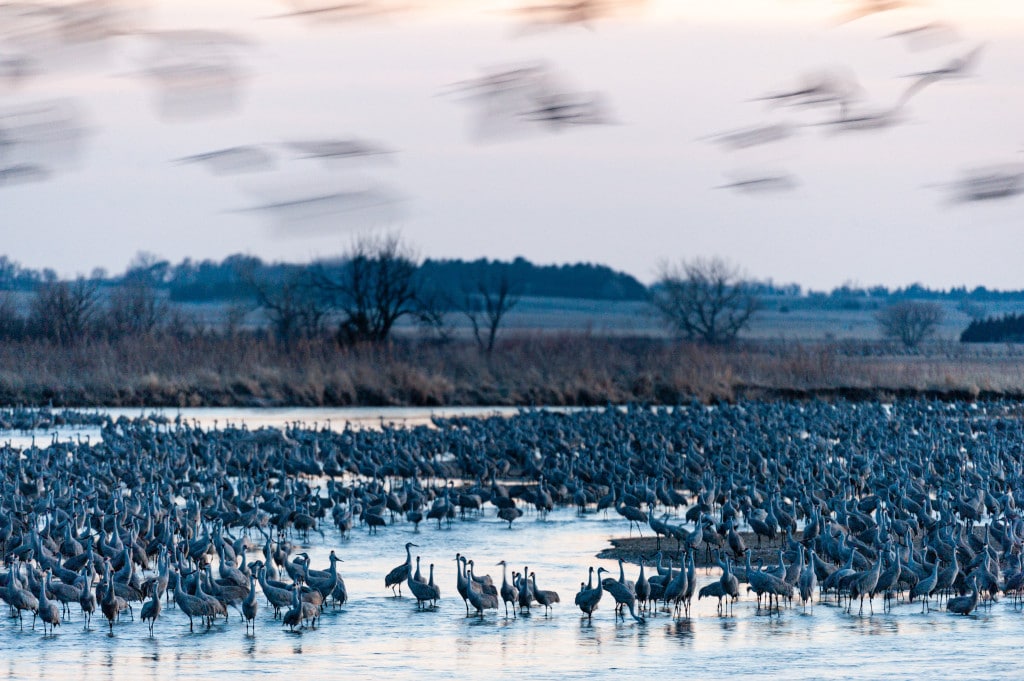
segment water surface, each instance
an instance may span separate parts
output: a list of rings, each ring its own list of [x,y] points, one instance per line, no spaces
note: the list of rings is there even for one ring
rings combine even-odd
[[[293,633],[282,627],[262,601],[254,637],[233,610],[229,621],[190,633],[187,618],[176,609],[166,608],[151,639],[144,624],[127,620],[115,625],[112,637],[98,615],[92,631],[83,631],[78,611],[51,636],[18,627],[17,620],[0,621],[0,646],[6,652],[0,673],[8,678],[167,679],[287,675],[297,678],[362,678],[473,679],[508,676],[532,679],[673,678],[681,675],[701,679],[756,677],[863,679],[886,678],[1012,678],[1024,670],[1018,654],[1024,616],[1006,600],[966,618],[935,611],[923,615],[918,604],[900,604],[884,615],[878,599],[874,615],[848,614],[833,605],[817,604],[805,614],[799,606],[771,616],[758,612],[752,595],[737,603],[732,617],[718,617],[713,600],[696,602],[690,619],[673,620],[664,612],[642,624],[615,619],[607,593],[591,623],[581,619],[572,599],[590,564],[617,571],[617,564],[593,558],[610,537],[628,534],[628,522],[619,518],[590,515],[580,520],[572,509],[555,510],[546,520],[527,514],[509,530],[490,511],[486,518],[454,522],[451,529],[423,525],[417,535],[405,524],[382,529],[377,537],[358,530],[344,540],[330,527],[323,542],[316,534],[308,549],[315,567],[327,568],[327,553],[333,547],[346,562],[338,564],[351,596],[348,605],[325,612],[320,627]],[[455,588],[455,552],[467,554],[500,583],[499,559],[535,571],[540,588],[558,590],[563,601],[547,617],[542,608],[515,619],[505,617],[503,610],[469,618]],[[433,561],[443,597],[437,610],[417,611],[413,598],[393,598],[383,583],[384,574],[404,560],[404,542],[419,543],[413,554],[423,556],[423,571]],[[718,577],[699,572],[702,585]],[[627,577],[636,579],[637,567],[627,566]]]

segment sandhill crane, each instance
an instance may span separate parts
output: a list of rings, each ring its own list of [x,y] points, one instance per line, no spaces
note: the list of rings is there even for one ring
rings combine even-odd
[[[49,624],[51,629],[51,633],[53,633],[53,627],[60,626],[61,620],[59,607],[47,598],[46,592],[50,582],[50,569],[45,572],[45,578],[40,584],[37,615],[43,624],[43,631],[45,636],[46,630],[46,625]]]
[[[241,608],[248,632],[250,624],[255,634],[255,620],[258,610],[258,602],[256,596],[255,582],[257,578],[250,573],[249,580],[249,591],[242,603]]]
[[[476,611],[479,617],[482,618],[484,609],[498,609],[498,598],[496,594],[483,591],[482,586],[478,589],[472,578],[472,566],[468,564],[467,569],[468,584],[467,587],[467,599]]]
[[[635,609],[635,594],[619,581],[611,578],[606,579],[602,579],[602,573],[607,572],[603,567],[598,569],[598,579],[603,589],[611,594],[615,600],[618,607],[626,607],[636,622],[643,623],[644,619],[636,614]]]
[[[922,613],[930,608],[929,600],[936,587],[940,560],[936,560],[931,574],[923,579],[920,579],[910,592],[910,600],[913,601],[914,597],[923,596],[922,603]]]
[[[594,567],[589,567],[589,584],[581,584],[581,588],[575,597],[575,603],[587,617],[589,621],[592,617],[593,611],[597,609],[599,603],[602,597],[604,590],[600,582],[596,588],[593,585]]]
[[[440,586],[434,582],[434,565],[432,562],[429,567],[429,576],[427,585],[432,591],[431,604],[435,607],[437,606],[437,602],[441,596]]]
[[[518,589],[507,581],[507,565],[505,559],[496,564],[501,565],[503,569],[503,573],[502,584],[499,593],[505,606],[506,614],[506,619],[508,615],[508,604],[513,603],[512,613],[514,618],[516,617],[516,606],[518,598]]]
[[[416,600],[417,609],[423,609],[427,602],[434,600],[435,590],[424,581],[417,581],[414,576],[410,574],[406,581],[409,588]],[[417,557],[417,563],[419,563],[419,557]]]
[[[141,609],[140,618],[143,623],[149,621],[148,625],[151,637],[152,636],[155,622],[159,616],[162,608],[161,597],[154,585],[150,586],[150,600],[145,602]]]
[[[812,550],[810,556],[810,562],[805,566],[801,568],[798,584],[799,592],[804,609],[805,611],[807,602],[811,601],[813,611],[813,597],[814,593],[817,589],[817,576],[814,567],[815,552]]]
[[[719,580],[722,588],[722,593],[730,598],[729,604],[730,610],[739,596],[739,583],[737,578],[732,571],[731,560],[727,557],[725,561],[725,566],[722,574]]]
[[[411,547],[418,546],[410,541],[405,544],[406,554],[406,559],[404,563],[392,569],[385,577],[385,588],[391,588],[394,594],[397,585],[397,597],[401,597],[401,585],[407,578],[411,571]]]
[[[533,588],[534,596],[537,602],[544,606],[546,615],[550,613],[553,604],[560,602],[560,598],[557,592],[549,590],[539,590],[536,583],[535,572],[530,572],[530,580]]]
[[[962,615],[969,615],[977,607],[979,599],[979,592],[976,577],[972,574],[967,581],[972,592],[968,595],[948,599],[947,604],[947,611]]]

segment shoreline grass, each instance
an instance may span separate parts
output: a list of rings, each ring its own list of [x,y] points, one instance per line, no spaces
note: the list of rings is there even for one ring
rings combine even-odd
[[[441,344],[402,338],[383,345],[345,348],[326,338],[283,345],[267,337],[245,334],[230,336],[147,336],[61,346],[37,340],[0,343],[0,405],[133,406],[586,406],[627,403],[675,404],[695,399],[706,402],[746,398],[785,399],[829,398],[882,399],[915,395],[947,399],[1024,398],[1024,356],[1011,351],[980,352],[942,345],[922,355],[908,355],[849,344],[749,344],[720,349],[648,338],[626,338],[564,333],[524,335],[503,340],[489,357],[471,343],[459,341]]]

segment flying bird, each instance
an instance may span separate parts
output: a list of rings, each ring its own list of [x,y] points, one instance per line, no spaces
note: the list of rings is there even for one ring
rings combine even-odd
[[[537,108],[523,112],[525,119],[544,123],[557,132],[566,126],[610,124],[611,120],[604,96],[599,93],[553,93],[540,97],[537,103]]]
[[[526,4],[511,11],[524,17],[526,21],[524,30],[569,25],[577,25],[592,30],[594,21],[610,16],[620,9],[635,8],[644,5],[646,0],[563,0],[537,4]]]
[[[953,43],[961,39],[959,33],[953,25],[940,21],[933,21],[890,33],[884,36],[883,39],[897,39],[903,41],[908,48],[914,51],[918,51],[930,49]]]
[[[909,74],[903,77],[918,79],[913,86],[919,89],[928,84],[941,80],[960,78],[969,76],[985,46],[980,44],[962,56],[952,59],[942,66],[931,70]]]
[[[180,164],[187,164],[200,163],[209,168],[212,173],[220,175],[269,170],[275,166],[275,159],[265,148],[255,145],[243,145],[225,148],[178,158],[174,162]]]
[[[794,125],[786,122],[782,122],[739,129],[716,134],[701,138],[734,150],[738,150],[779,141],[786,139],[793,135],[796,129]]]
[[[916,4],[910,0],[857,0],[857,6],[851,8],[837,20],[837,24],[844,24],[877,14],[894,10],[910,7]]]
[[[728,189],[750,194],[767,193],[794,190],[798,185],[796,178],[786,173],[780,174],[750,174],[728,183],[714,187],[718,189]]]
[[[393,152],[383,147],[354,138],[352,139],[320,139],[286,142],[284,146],[300,154],[302,158],[337,159],[385,155]]]
[[[347,2],[325,2],[321,0],[287,0],[287,4],[292,7],[291,11],[275,15],[268,18],[286,18],[303,17],[323,21],[352,21],[375,17],[401,8],[372,0],[366,0]]]
[[[1024,193],[1024,165],[1018,164],[1005,164],[984,167],[966,171],[961,178],[948,185],[952,190],[952,200],[958,202],[978,202],[1011,198]]]
[[[793,88],[769,93],[753,99],[756,101],[763,101],[773,104],[804,108],[838,104],[844,105],[860,97],[863,90],[853,75],[845,70],[833,69],[806,74],[800,84]]]
[[[23,163],[0,168],[0,187],[46,180],[50,177],[50,172],[45,168],[39,165]]]
[[[478,113],[478,135],[490,136],[498,132],[506,132],[531,125],[540,124],[556,132],[570,126],[608,124],[611,118],[605,97],[599,93],[573,91],[566,87],[548,66],[542,63],[493,70],[479,78],[459,82],[449,88],[449,92],[461,94],[476,105]]]

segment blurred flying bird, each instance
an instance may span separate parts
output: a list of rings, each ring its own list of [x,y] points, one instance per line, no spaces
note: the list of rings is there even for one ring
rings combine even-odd
[[[283,145],[300,154],[302,158],[340,159],[383,155],[393,153],[389,149],[357,139],[317,139],[288,142]]]
[[[269,18],[304,17],[320,21],[351,21],[374,17],[405,8],[373,0],[367,0],[336,3],[326,2],[322,0],[286,0],[286,4],[292,7],[291,11],[275,15]]]
[[[961,178],[947,185],[952,191],[951,200],[958,202],[976,202],[1010,198],[1024,193],[1024,165],[1016,163],[1012,164],[995,165],[969,170],[963,173]]]
[[[593,21],[607,17],[622,9],[634,9],[645,4],[645,0],[563,0],[537,4],[527,4],[511,10],[525,18],[525,30],[547,27],[570,25],[578,25],[593,30]]]
[[[360,189],[342,190],[322,194],[296,193],[291,197],[252,206],[242,211],[262,213],[288,234],[307,233],[321,233],[354,228],[373,228],[397,218],[398,208],[396,197],[381,187],[368,186]]]
[[[205,165],[214,173],[219,175],[268,170],[273,168],[275,164],[275,159],[266,149],[255,145],[245,145],[225,148],[178,158],[174,162],[181,164],[201,163]]]
[[[742,149],[783,140],[793,135],[796,129],[792,124],[783,122],[739,129],[712,135],[699,139],[707,140],[734,150]]]
[[[449,92],[462,95],[476,104],[478,115],[478,134],[485,137],[525,129],[524,125],[542,124],[554,131],[559,131],[568,126],[605,124],[611,122],[608,106],[603,95],[591,92],[577,92],[569,90],[547,65],[541,63],[492,70],[479,78],[459,82],[449,88]]]
[[[916,51],[930,49],[950,44],[959,40],[960,36],[955,27],[950,24],[940,21],[934,21],[886,34],[883,38],[890,39],[898,39],[904,42],[909,49]]]
[[[150,50],[142,57],[143,68],[141,74],[156,86],[161,113],[169,117],[192,117],[223,113],[235,109],[241,83],[248,73],[243,64],[244,52],[252,48],[254,43],[240,35],[221,31],[196,29],[192,30],[149,31],[138,34],[149,44]]]
[[[75,161],[88,131],[77,103],[69,99],[57,99],[32,102],[0,110],[0,161],[8,167],[52,168],[56,165]],[[34,169],[32,175],[39,176]]]
[[[770,93],[756,98],[754,101],[765,101],[769,103],[804,108],[835,104],[844,105],[858,98],[863,90],[852,74],[845,70],[833,69],[806,74],[800,84],[794,88]]]
[[[0,84],[13,87],[20,85],[26,78],[34,72],[34,63],[31,58],[23,54],[5,54],[0,56]]]
[[[567,126],[578,125],[594,125],[609,124],[611,120],[604,97],[598,93],[553,93],[541,97],[537,103],[539,107],[522,113],[526,119],[545,123],[553,130],[558,131]]]
[[[717,186],[716,189],[729,189],[745,193],[764,193],[794,190],[798,185],[795,177],[789,174],[783,173],[781,174],[750,174],[735,180],[729,183]]]
[[[837,20],[837,24],[844,24],[876,14],[912,6],[918,4],[909,0],[856,0],[857,6],[851,8]]]
[[[929,82],[923,79],[916,81],[906,88],[892,107],[877,109],[853,109],[844,102],[840,106],[839,115],[833,119],[813,124],[819,126],[827,126],[836,131],[854,131],[877,130],[895,126],[904,120],[903,110],[908,101]]]
[[[42,166],[29,164],[19,164],[5,167],[0,167],[0,187],[46,180],[50,175],[49,171]]]
[[[908,74],[903,77],[919,79],[911,87],[921,88],[928,84],[941,80],[965,77],[969,75],[986,45],[982,44],[977,46],[962,56],[951,59],[943,66],[932,70]]]

